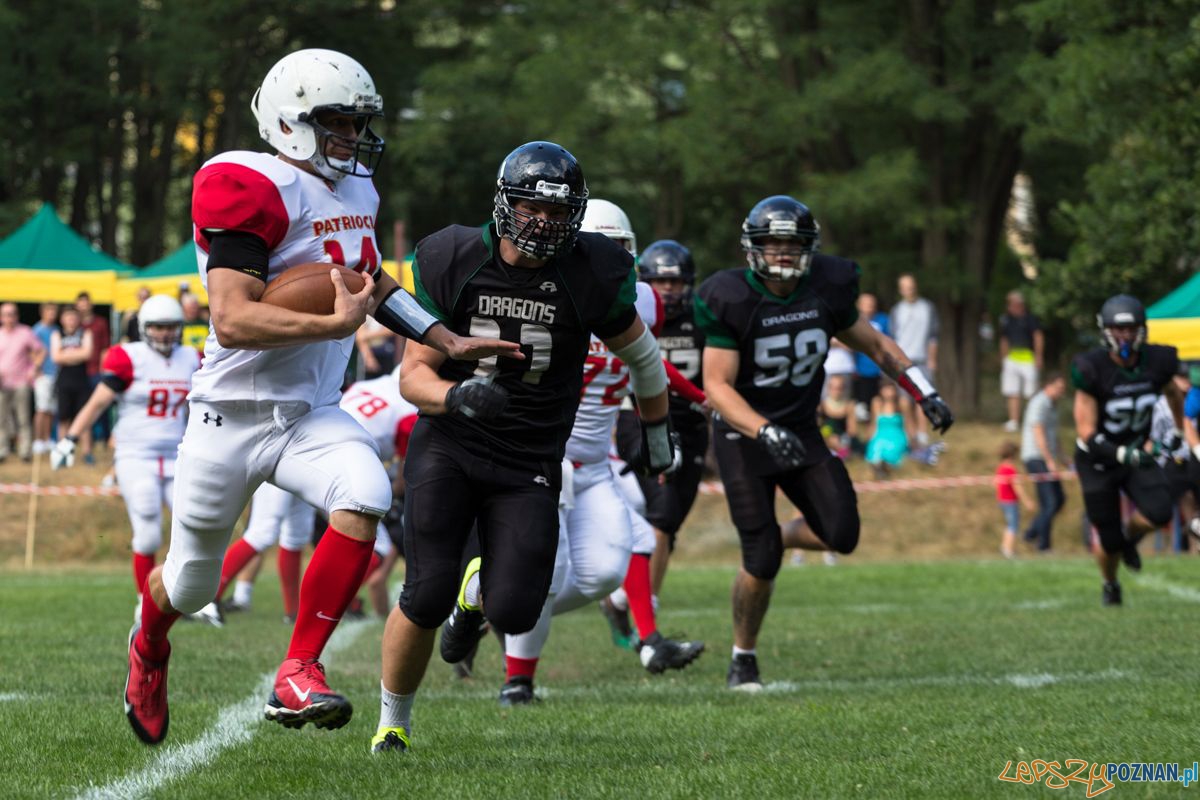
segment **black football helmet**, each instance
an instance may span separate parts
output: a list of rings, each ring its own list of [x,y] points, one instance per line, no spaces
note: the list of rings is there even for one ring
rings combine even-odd
[[[509,239],[524,256],[537,259],[548,259],[571,250],[580,229],[587,203],[588,192],[583,172],[575,157],[561,146],[551,142],[534,141],[515,148],[502,162],[498,171],[494,210],[494,218],[500,236]],[[517,211],[514,207],[515,202],[521,199],[566,205],[572,210],[566,221],[545,220]]]
[[[638,260],[639,279],[650,282],[659,279],[680,279],[686,284],[681,292],[666,292],[658,290],[664,305],[664,313],[666,317],[673,318],[690,309],[695,276],[695,267],[690,249],[675,241],[668,239],[655,241],[642,251]]]
[[[1107,299],[1096,318],[1103,343],[1108,350],[1123,360],[1128,361],[1140,351],[1147,338],[1146,314],[1144,306],[1137,298],[1127,294],[1120,294]],[[1136,335],[1132,341],[1123,341],[1117,338],[1112,331],[1113,328],[1136,328]]]
[[[809,268],[812,256],[818,249],[820,242],[820,227],[807,206],[791,197],[784,195],[774,195],[761,200],[751,210],[743,223],[741,243],[751,269],[763,280],[787,280],[803,276]],[[801,255],[796,267],[769,266],[763,252],[764,241],[769,238],[798,240],[802,247]]]

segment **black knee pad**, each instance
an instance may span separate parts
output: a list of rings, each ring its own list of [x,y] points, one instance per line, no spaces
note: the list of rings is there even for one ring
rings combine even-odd
[[[783,548],[779,525],[773,523],[753,529],[739,529],[738,532],[741,543],[743,569],[753,577],[763,580],[773,580],[781,569]]]
[[[540,616],[544,602],[537,604],[529,603],[501,602],[491,603],[485,598],[485,614],[489,622],[501,632],[510,635],[516,635],[528,632],[535,626]]]
[[[457,587],[451,584],[449,594],[444,591],[436,593],[439,596],[430,596],[434,594],[425,590],[418,596],[410,592],[407,583],[399,596],[398,607],[418,627],[431,630],[439,628],[449,616],[456,601]]]
[[[850,554],[856,549],[860,534],[860,522],[857,514],[845,515],[837,521],[839,522],[829,534],[828,539],[823,539],[830,548],[840,554]]]

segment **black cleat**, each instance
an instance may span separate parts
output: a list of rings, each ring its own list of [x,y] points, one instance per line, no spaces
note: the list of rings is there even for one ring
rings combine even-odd
[[[1122,553],[1121,557],[1128,569],[1134,572],[1139,572],[1142,567],[1142,562],[1135,542],[1129,542],[1125,547]]]
[[[507,681],[501,689],[498,700],[501,707],[509,707],[519,705],[529,705],[539,701],[533,690],[533,681],[531,677],[525,676],[515,676]]]
[[[760,677],[755,654],[740,654],[732,658],[727,678],[727,687],[731,689],[748,692],[756,692],[761,691],[763,687]]]
[[[705,646],[703,642],[677,641],[663,637],[656,633],[641,645],[639,655],[642,665],[652,674],[660,674],[668,669],[682,669],[699,657]]]
[[[440,653],[443,660],[452,664],[463,661],[476,649],[479,642],[488,630],[488,624],[481,610],[467,610],[457,603],[443,626],[440,641]]]
[[[460,679],[467,679],[472,678],[474,674],[473,667],[474,661],[479,649],[479,642],[482,638],[475,644],[463,659],[452,664],[453,671],[456,677]]]
[[[1102,606],[1122,606],[1122,593],[1120,584],[1116,582],[1109,583],[1107,582],[1103,584],[1102,597]]]

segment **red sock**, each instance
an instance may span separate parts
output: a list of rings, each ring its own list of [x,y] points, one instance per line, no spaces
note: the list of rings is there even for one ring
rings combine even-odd
[[[634,553],[631,557],[629,568],[623,585],[629,600],[629,609],[639,634],[639,638],[645,641],[657,631],[655,616],[653,606],[650,573],[650,555]]]
[[[505,657],[506,665],[506,679],[510,680],[515,677],[522,676],[532,679],[535,674],[538,662],[537,658],[529,659],[506,655]]]
[[[133,569],[136,589],[139,594],[144,593],[147,578],[155,565],[155,554],[146,555],[134,552],[133,555]]]
[[[281,546],[278,550],[277,563],[281,587],[285,615],[296,617],[298,609],[300,594],[300,580],[302,551],[286,549]]]
[[[339,532],[330,526],[320,540],[304,576],[301,587],[297,620],[286,658],[306,660],[318,658],[337,624],[362,583],[374,545],[374,540],[357,540]]]
[[[166,658],[170,650],[167,640],[168,631],[180,615],[178,612],[164,613],[154,601],[151,593],[148,589],[143,592],[141,623],[141,627],[135,641],[136,650],[145,658],[152,661],[161,661]]]
[[[223,559],[220,582],[215,600],[218,601],[222,598],[227,586],[246,565],[258,552],[255,548],[242,538],[229,547]]]

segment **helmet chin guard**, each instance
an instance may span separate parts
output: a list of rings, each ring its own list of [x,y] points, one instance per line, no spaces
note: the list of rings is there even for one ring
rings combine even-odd
[[[498,171],[493,216],[500,236],[510,240],[521,254],[531,259],[544,260],[566,253],[573,247],[584,217],[588,199],[588,191],[582,170],[577,161],[565,148],[551,142],[535,141],[518,147],[505,158]],[[518,210],[514,205],[521,200],[567,206],[569,213],[565,220],[544,219]]]

